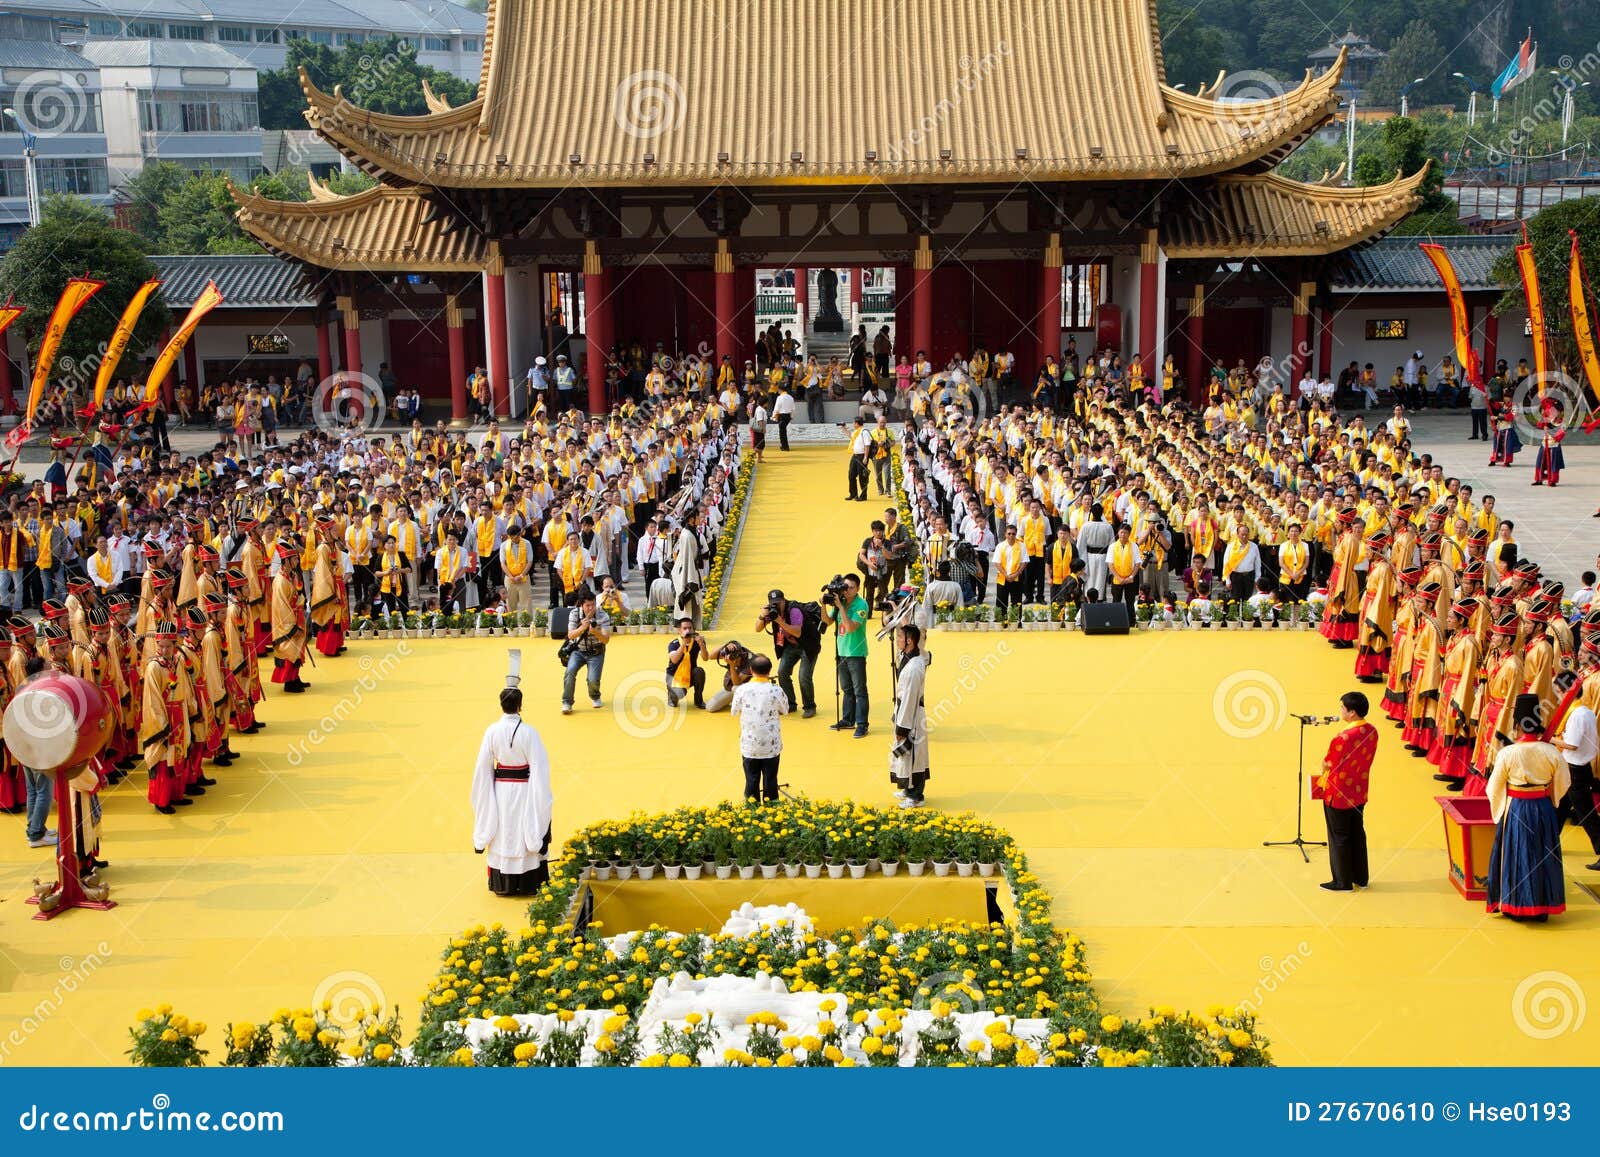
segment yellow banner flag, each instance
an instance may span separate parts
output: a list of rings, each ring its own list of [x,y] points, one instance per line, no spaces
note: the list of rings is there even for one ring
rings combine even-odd
[[[1527,240],[1515,247],[1515,257],[1529,311],[1532,345],[1535,364],[1535,377],[1541,389],[1547,384],[1548,359],[1545,335],[1544,312],[1533,247]]]
[[[1419,247],[1433,264],[1446,291],[1451,313],[1453,336],[1457,360],[1466,381],[1474,386],[1480,382],[1479,362],[1471,343],[1471,335],[1467,310],[1458,275],[1448,254],[1442,245],[1434,243],[1420,243]]]
[[[24,416],[23,426],[30,426],[41,401],[68,324],[87,301],[105,285],[103,281],[86,278],[74,278],[69,280],[55,306],[43,335],[35,361],[34,372]]]
[[[208,282],[205,288],[190,308],[188,315],[157,358],[146,384],[143,407],[153,406],[158,398],[161,384],[204,316],[224,301],[223,295],[214,282]]]
[[[1592,412],[1600,417],[1600,354],[1597,354],[1594,325],[1589,310],[1587,282],[1576,231],[1570,231],[1571,247],[1569,273],[1569,301],[1575,341],[1587,388]],[[1594,427],[1592,420],[1584,426],[1586,433]]]
[[[151,279],[139,287],[128,304],[108,344],[99,368],[92,397],[92,409],[97,412],[102,404],[105,393],[118,367],[143,309],[150,296],[161,283],[159,279]]]
[[[24,312],[24,308],[8,303],[4,306],[0,306],[0,335],[3,335],[7,328]]]

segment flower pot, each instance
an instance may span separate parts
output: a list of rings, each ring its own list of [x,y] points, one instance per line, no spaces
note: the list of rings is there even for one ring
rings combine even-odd
[[[881,860],[877,857],[869,857],[866,863],[867,868],[869,872],[877,872],[881,866]]]
[[[839,879],[844,877],[846,870],[846,864],[841,864],[829,863],[827,866],[827,873],[830,879]]]
[[[777,878],[779,870],[779,865],[775,864],[761,864],[760,869],[762,878],[768,880]]]
[[[656,871],[657,864],[639,864],[637,868],[638,875],[641,880],[648,880],[652,879]]]
[[[821,877],[823,869],[823,865],[809,863],[804,865],[804,873],[806,878],[811,879],[816,879]]]
[[[627,881],[633,877],[635,870],[635,866],[632,862],[624,863],[620,861],[616,864],[615,870],[617,879]]]
[[[849,875],[853,879],[861,879],[865,877],[867,873],[867,864],[853,862],[848,864]]]
[[[800,864],[796,863],[787,863],[783,865],[784,874],[788,878],[798,878],[801,874],[802,868]]]
[[[978,874],[982,877],[991,877],[995,875],[998,868],[997,863],[987,862],[981,862],[977,864]]]
[[[679,879],[684,867],[679,864],[667,864],[663,866],[665,878],[669,880],[674,880]],[[695,873],[698,874],[698,868]]]
[[[726,880],[731,877],[733,870],[732,865],[719,865],[715,865],[715,877],[719,880]]]
[[[682,865],[684,878],[691,880],[698,880],[701,876],[703,870],[701,865]]]
[[[756,869],[756,865],[740,865],[738,868],[738,877],[742,880],[750,880],[755,878]]]
[[[607,863],[601,863],[593,865],[593,871],[594,879],[598,881],[606,881],[611,879],[613,874],[613,868],[611,864]]]
[[[969,877],[973,874],[974,866],[973,862],[962,862],[958,861],[955,865],[958,876],[965,877]]]
[[[885,877],[892,877],[896,875],[900,866],[898,861],[886,861],[881,864],[880,869],[882,873]]]
[[[934,861],[932,865],[935,877],[944,877],[948,876],[951,866],[951,862],[938,861]]]
[[[906,865],[908,874],[913,877],[922,877],[926,868],[926,863],[919,860],[917,861],[908,861]]]

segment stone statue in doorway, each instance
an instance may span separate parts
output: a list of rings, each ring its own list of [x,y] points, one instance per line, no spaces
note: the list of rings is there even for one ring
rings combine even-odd
[[[812,329],[818,333],[844,333],[845,324],[837,303],[839,280],[837,272],[830,268],[824,268],[817,273],[817,287],[818,309],[813,319]]]

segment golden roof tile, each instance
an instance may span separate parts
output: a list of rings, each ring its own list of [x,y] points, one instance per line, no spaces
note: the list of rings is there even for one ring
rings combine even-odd
[[[1336,110],[1343,62],[1283,93],[1269,86],[1256,101],[1208,99],[1166,86],[1153,0],[574,0],[490,1],[479,95],[467,104],[411,117],[368,112],[338,91],[324,93],[302,75],[309,123],[345,153],[399,181],[442,187],[746,184],[1167,179],[1225,172],[1271,160],[1320,125]]]
[[[238,220],[242,228],[269,250],[325,268],[379,272],[482,271],[487,259],[487,246],[481,234],[465,226],[448,233],[425,194],[413,187],[377,186],[342,197],[323,187],[314,190],[315,199],[307,202],[278,202],[238,188],[229,183],[229,190],[238,206]]]

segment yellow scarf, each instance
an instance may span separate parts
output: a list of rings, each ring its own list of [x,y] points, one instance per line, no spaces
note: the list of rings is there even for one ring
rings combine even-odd
[[[519,579],[525,576],[529,570],[529,549],[526,542],[519,538],[512,540],[505,545],[504,573],[508,580]]]
[[[1115,577],[1126,580],[1131,579],[1136,570],[1133,564],[1134,543],[1114,543],[1111,549],[1110,568]]]

